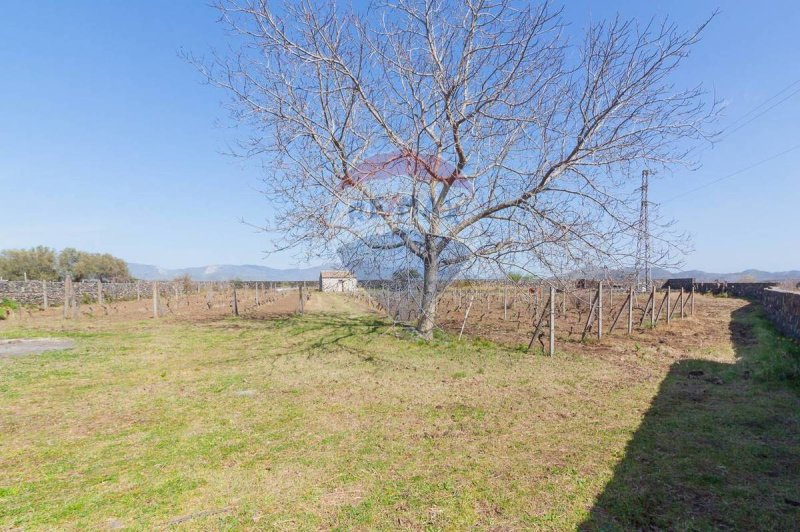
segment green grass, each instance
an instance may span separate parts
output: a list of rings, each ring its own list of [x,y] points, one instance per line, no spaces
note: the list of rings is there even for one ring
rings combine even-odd
[[[18,309],[19,305],[15,301],[5,298],[0,301],[0,320],[5,320],[9,314],[13,311]]]
[[[544,357],[480,341],[458,341],[440,333],[428,344],[369,315],[310,314],[271,321],[232,319],[198,325],[164,320],[106,324],[90,330],[77,321],[47,327],[4,329],[0,337],[67,335],[77,340],[75,350],[0,359],[0,528],[40,529],[122,527],[139,530],[172,525],[194,529],[243,528],[310,529],[623,528],[792,528],[800,514],[782,499],[797,500],[800,410],[791,368],[772,371],[777,355],[798,356],[797,346],[780,339],[757,312],[733,317],[753,331],[747,345],[707,344],[690,359],[672,364],[647,345],[622,347],[613,360],[575,353]],[[687,371],[703,371],[703,378],[687,378]],[[704,377],[719,377],[725,384],[707,382]]]
[[[800,405],[798,398],[800,346],[778,334],[759,309],[749,306],[734,312],[730,323],[736,363],[727,364],[707,359],[689,359],[676,362],[671,368],[616,469],[614,477],[601,495],[584,527],[605,530],[653,529],[703,530],[728,529],[751,530],[794,530],[800,521]]]

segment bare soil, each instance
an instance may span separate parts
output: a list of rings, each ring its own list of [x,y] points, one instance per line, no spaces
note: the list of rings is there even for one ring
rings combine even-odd
[[[25,338],[23,339],[0,340],[0,358],[19,355],[35,354],[50,351],[68,349],[74,347],[74,342],[68,339],[52,338]]]

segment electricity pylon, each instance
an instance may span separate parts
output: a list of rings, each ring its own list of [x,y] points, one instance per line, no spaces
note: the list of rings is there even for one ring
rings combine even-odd
[[[649,223],[648,181],[651,174],[650,170],[646,169],[642,171],[642,184],[640,189],[641,195],[640,215],[638,225],[636,263],[635,267],[638,287],[640,291],[646,292],[650,290],[652,286],[651,240],[650,238]]]

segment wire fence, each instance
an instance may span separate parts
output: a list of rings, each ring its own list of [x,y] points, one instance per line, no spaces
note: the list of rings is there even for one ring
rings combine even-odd
[[[537,348],[553,353],[556,341],[583,341],[612,334],[631,334],[636,330],[648,329],[692,316],[695,305],[694,290],[653,289],[646,293],[638,292],[635,286],[602,282],[588,283],[593,287],[568,286],[556,287],[544,282],[460,281],[452,284],[440,294],[437,302],[436,323],[438,328],[452,334],[484,337],[514,343],[524,343],[528,349]],[[397,323],[413,324],[420,318],[422,283],[384,282],[367,284],[364,297]]]
[[[582,341],[614,334],[618,335],[660,326],[694,315],[695,305],[694,290],[653,289],[647,293],[638,292],[634,286],[615,283],[593,282],[563,283],[558,287],[542,282],[515,281],[459,280],[453,282],[438,295],[435,327],[458,337],[481,337],[553,353],[557,342]],[[31,290],[27,292],[27,304],[20,305],[12,316],[17,319],[54,318],[68,319],[99,318],[141,319],[170,317],[198,320],[237,316],[257,318],[304,312],[313,292],[317,289],[316,283],[238,282],[204,282],[186,281],[119,283],[73,283],[68,280],[56,286],[62,292],[58,309],[53,304],[52,286],[42,286],[37,302],[31,303]],[[423,286],[421,281],[406,278],[386,281],[368,281],[350,295],[365,307],[384,314],[397,324],[411,325],[419,321]]]
[[[12,311],[9,307],[1,318],[31,319],[42,318],[59,318],[68,320],[104,317],[127,319],[134,318],[156,318],[171,317],[191,319],[220,318],[228,315],[257,317],[275,314],[284,314],[302,311],[304,307],[300,294],[307,298],[310,292],[307,287],[311,283],[249,282],[144,281],[132,283],[77,283],[68,280],[44,286],[40,281],[27,281],[44,287],[35,292],[29,287],[22,293],[17,285],[17,298],[7,292],[1,296],[17,301],[16,309]]]

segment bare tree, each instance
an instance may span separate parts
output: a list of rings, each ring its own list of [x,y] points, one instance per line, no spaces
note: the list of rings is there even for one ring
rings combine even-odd
[[[465,0],[396,0],[361,11],[340,9],[333,3],[288,3],[276,12],[263,0],[220,4],[223,20],[233,29],[241,45],[236,55],[196,62],[211,82],[231,92],[235,119],[255,132],[244,144],[246,155],[264,158],[265,193],[275,201],[275,215],[265,229],[282,231],[280,250],[299,245],[318,253],[332,253],[351,242],[375,251],[398,250],[417,261],[424,276],[418,332],[429,339],[433,331],[441,270],[482,260],[499,265],[534,265],[540,271],[556,271],[568,264],[600,258],[605,264],[631,257],[639,211],[632,189],[642,168],[691,163],[688,140],[708,139],[707,125],[717,112],[700,87],[676,89],[671,76],[703,30],[683,32],[667,21],[640,24],[619,19],[592,24],[581,44],[572,44],[566,36],[560,10],[525,2]]]

